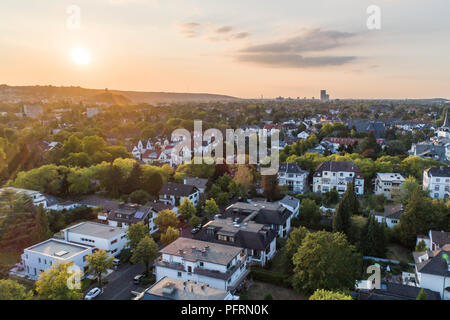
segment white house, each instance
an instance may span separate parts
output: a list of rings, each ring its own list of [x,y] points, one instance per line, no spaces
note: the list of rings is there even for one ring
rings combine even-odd
[[[187,281],[194,281],[198,283],[206,284],[213,288],[230,291],[233,292],[249,274],[247,267],[247,256],[244,252],[243,248],[185,238],[179,238],[160,250],[161,257],[155,261],[156,282],[165,277]]]
[[[333,189],[337,190],[339,194],[343,194],[347,189],[347,184],[350,182],[354,184],[354,190],[357,195],[364,195],[364,179],[359,168],[353,162],[341,161],[327,161],[318,166],[313,178],[313,191],[317,193],[325,193]]]
[[[0,189],[1,192],[6,191],[14,192],[18,194],[21,194],[27,196],[32,199],[33,205],[38,206],[42,205],[46,209],[48,204],[45,195],[38,191],[31,190],[12,187],[6,187],[2,189]]]
[[[372,212],[371,215],[373,215],[378,223],[384,223],[388,226],[386,227],[392,228],[399,223],[400,219],[400,216],[404,213],[404,209],[403,205],[399,204],[395,205],[385,205],[384,210],[383,212]]]
[[[64,235],[65,242],[66,241],[105,250],[110,256],[117,256],[126,245],[127,241],[126,234],[126,230],[122,228],[110,226],[104,224],[87,221],[80,223],[62,230],[61,231]]]
[[[401,186],[405,179],[401,174],[397,173],[377,173],[374,185],[375,183],[374,193],[377,195],[384,195],[388,200],[392,200],[398,197]]]
[[[430,192],[430,196],[435,199],[446,199],[450,197],[450,166],[445,167],[431,168],[425,170],[423,174],[423,190],[427,190]]]
[[[184,184],[187,185],[192,185],[196,187],[199,191],[201,193],[205,193],[207,185],[208,179],[206,179],[195,177],[187,177],[185,178],[184,179]]]
[[[437,250],[441,249],[446,245],[450,245],[450,232],[440,231],[429,230],[428,236],[421,235],[417,236],[416,244],[420,244],[418,243],[423,240],[428,250]]]
[[[201,284],[194,281],[186,281],[164,277],[150,287],[138,295],[134,300],[212,300],[236,300],[240,297],[232,295],[230,291],[213,288],[205,284]]]
[[[287,186],[288,190],[295,193],[304,193],[307,188],[307,179],[310,171],[303,170],[295,163],[282,163],[279,167],[278,175],[279,185]]]
[[[36,244],[25,249],[21,257],[25,273],[31,279],[36,280],[42,272],[47,270],[54,265],[61,262],[73,262],[75,266],[79,267],[83,274],[86,272],[86,256],[92,253],[92,247],[55,239],[47,239],[49,240]]]
[[[199,201],[200,192],[196,187],[192,185],[182,184],[171,182],[166,182],[162,187],[159,193],[159,201],[170,204],[177,207],[182,203],[185,198],[188,198],[196,207]]]
[[[297,134],[297,138],[302,139],[306,139],[311,135],[308,133],[309,132],[303,131]]]
[[[194,237],[198,240],[234,246],[244,248],[250,262],[264,266],[266,262],[272,259],[276,252],[276,241],[277,233],[268,226],[251,221],[240,224],[231,218],[217,218],[207,223],[203,227]]]
[[[415,264],[416,283],[422,288],[438,292],[443,300],[450,300],[450,245],[447,244],[441,249],[433,251],[429,250],[422,252],[413,252]]]
[[[283,198],[283,199],[279,201],[279,204],[286,208],[293,213],[293,217],[297,217],[299,213],[300,204],[300,200],[294,197],[287,195]]]

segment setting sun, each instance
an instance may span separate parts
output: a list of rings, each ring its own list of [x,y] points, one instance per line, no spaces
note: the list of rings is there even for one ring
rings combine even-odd
[[[83,48],[77,48],[73,50],[71,54],[72,59],[76,64],[81,65],[85,65],[90,64],[91,60],[91,55],[89,51],[87,49]]]

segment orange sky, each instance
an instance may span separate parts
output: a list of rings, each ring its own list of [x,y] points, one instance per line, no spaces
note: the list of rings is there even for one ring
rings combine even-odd
[[[319,89],[327,89],[332,98],[387,98],[450,97],[450,45],[450,20],[446,15],[447,1],[397,0],[377,1],[381,9],[382,30],[368,30],[366,26],[368,1],[333,0],[307,1],[287,0],[276,2],[250,0],[221,2],[194,0],[190,1],[128,0],[31,1],[1,0],[0,8],[0,83],[15,85],[35,84],[78,85],[85,87],[148,91],[203,92],[226,94],[241,97],[319,97]],[[80,29],[69,29],[66,21],[74,16],[66,11],[73,2],[80,7]],[[91,63],[79,66],[71,55],[76,48],[82,48],[90,54]]]

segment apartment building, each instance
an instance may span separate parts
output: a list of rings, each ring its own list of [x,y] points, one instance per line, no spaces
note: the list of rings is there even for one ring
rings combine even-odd
[[[339,194],[343,194],[347,189],[347,184],[350,182],[354,184],[354,190],[357,195],[364,195],[364,178],[362,177],[361,170],[353,162],[343,161],[327,161],[319,165],[313,177],[313,191],[317,193],[325,193],[333,189],[337,190]]]
[[[155,262],[156,281],[160,281],[162,278],[166,277],[183,281],[194,281],[194,282],[208,285],[213,288],[234,292],[248,275],[250,271],[247,267],[248,258],[243,248],[227,245],[220,244],[185,238],[179,238],[159,251],[161,255]]]
[[[47,240],[24,249],[24,252],[21,257],[23,267],[25,273],[30,279],[37,280],[40,274],[44,272],[57,263],[68,262],[72,261],[76,267],[80,268],[84,275],[86,271],[86,256],[92,253],[93,248],[92,247],[61,240],[57,239],[49,239]]]
[[[231,218],[218,218],[207,223],[203,227],[194,237],[198,240],[234,246],[244,248],[250,262],[264,266],[267,262],[273,258],[276,252],[276,239],[277,233],[268,226],[251,221],[240,224]]]
[[[450,166],[445,167],[439,167],[426,169],[423,174],[423,190],[427,190],[430,192],[430,196],[435,199],[446,199],[450,197]]]
[[[127,244],[126,229],[88,221],[80,223],[62,230],[61,231],[64,236],[64,240],[73,243],[91,247],[93,248],[105,250],[110,256],[117,256]]]
[[[200,193],[196,186],[186,184],[182,184],[171,182],[166,182],[162,187],[159,193],[159,197],[160,201],[178,207],[182,203],[185,198],[188,198],[196,207],[199,200]]]
[[[279,185],[283,186],[287,186],[288,190],[295,193],[304,193],[307,188],[307,182],[309,171],[303,170],[295,163],[283,163],[280,164],[278,173]]]
[[[399,197],[400,188],[405,179],[401,174],[397,173],[377,173],[374,185],[375,185],[374,190],[375,195],[383,195],[389,200],[394,200]]]

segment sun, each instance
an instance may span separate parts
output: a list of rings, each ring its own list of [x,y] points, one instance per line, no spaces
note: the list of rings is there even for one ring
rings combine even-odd
[[[77,48],[73,50],[72,51],[71,56],[73,61],[77,64],[80,65],[86,65],[90,64],[92,59],[89,50],[88,50],[84,48]]]

